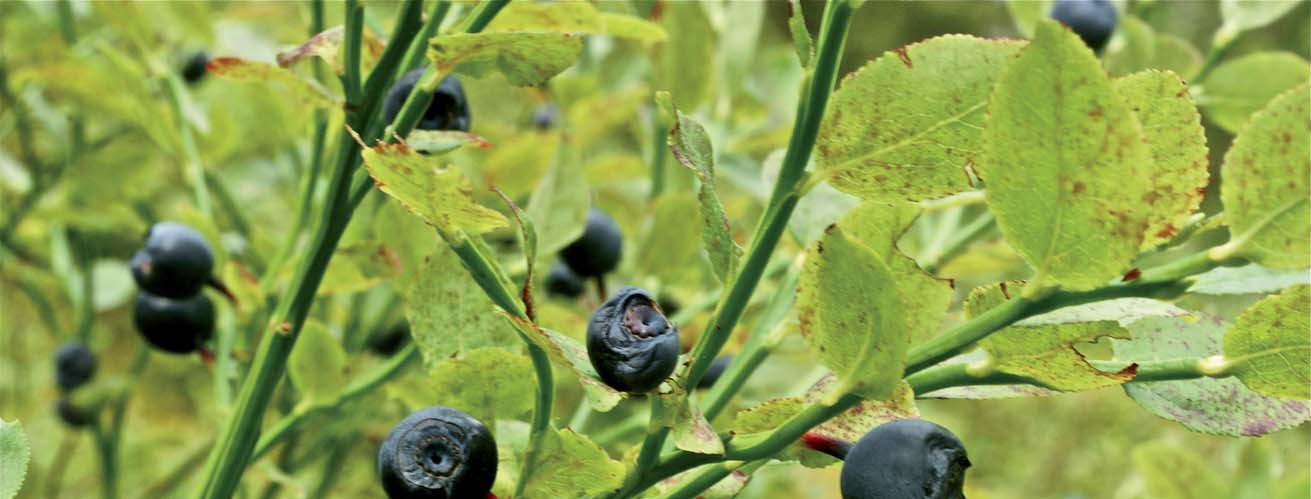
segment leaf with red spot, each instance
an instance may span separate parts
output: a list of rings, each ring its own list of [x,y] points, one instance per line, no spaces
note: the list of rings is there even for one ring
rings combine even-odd
[[[464,33],[448,34],[435,37],[430,41],[427,54],[429,59],[442,74],[456,72],[478,78],[484,77],[494,72],[501,72],[511,84],[521,86],[537,85],[545,82],[571,66],[581,52],[582,44],[579,36],[567,33],[533,32],[485,32],[476,34]]]
[[[317,82],[299,76],[287,69],[274,64],[231,57],[219,57],[210,61],[207,66],[208,71],[220,77],[236,81],[257,82],[276,82],[282,84],[300,100],[318,107],[330,107],[340,105],[343,101]]]

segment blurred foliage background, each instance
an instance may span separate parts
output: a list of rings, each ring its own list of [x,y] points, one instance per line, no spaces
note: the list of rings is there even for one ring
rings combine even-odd
[[[132,281],[125,265],[150,223],[171,218],[197,226],[218,244],[219,270],[253,299],[277,292],[286,275],[265,278],[279,243],[296,233],[296,191],[309,154],[314,109],[281,85],[207,79],[182,87],[176,71],[194,51],[272,62],[277,52],[308,39],[308,6],[289,2],[10,2],[0,3],[0,375],[0,418],[23,421],[34,456],[22,497],[89,497],[101,481],[95,442],[86,431],[66,428],[56,416],[52,353],[62,342],[81,337],[99,354],[99,371],[89,393],[120,393],[143,344],[131,324]],[[699,253],[683,249],[681,225],[695,216],[692,173],[670,161],[661,198],[649,199],[653,90],[672,88],[680,108],[693,110],[712,133],[719,158],[721,192],[739,243],[748,240],[770,186],[769,158],[785,146],[801,76],[785,25],[790,8],[785,2],[601,2],[599,9],[633,13],[654,11],[669,33],[669,42],[651,45],[592,36],[578,65],[543,88],[514,88],[499,77],[464,81],[473,111],[473,130],[495,147],[457,152],[452,158],[481,188],[493,185],[522,202],[554,159],[558,133],[569,133],[596,205],[608,210],[625,230],[629,250],[614,283],[644,285],[679,302],[683,342],[692,345],[716,285]],[[1178,497],[1306,497],[1311,487],[1311,431],[1305,426],[1255,440],[1197,434],[1140,410],[1118,387],[1051,398],[921,402],[923,415],[959,433],[970,449],[969,498],[1147,498],[1178,489]],[[220,424],[229,415],[233,376],[194,356],[152,355],[127,404],[118,479],[123,497],[173,497],[189,491]],[[374,476],[377,443],[405,413],[442,392],[426,384],[423,369],[413,369],[405,378],[304,428],[288,448],[250,466],[243,497],[375,497],[382,494]],[[893,48],[945,33],[1019,37],[1004,2],[982,1],[869,2],[856,14],[842,70],[847,73]],[[386,358],[378,344],[404,320],[394,295],[399,279],[346,275],[328,279],[312,317],[341,339],[351,357],[349,373],[362,373]],[[358,213],[343,243],[381,240],[409,265],[433,250],[431,232],[376,193]],[[737,399],[739,408],[802,390],[819,375],[797,335],[792,335]],[[1160,32],[1179,36],[1204,52],[1219,21],[1215,2],[1118,2]],[[760,471],[741,497],[838,497],[837,467],[811,471],[793,464],[774,464]],[[1026,275],[1024,265],[1001,241],[985,242],[940,269],[962,294],[973,286]],[[1268,49],[1311,57],[1311,5],[1305,2],[1273,26],[1242,35],[1227,57]],[[834,193],[802,209],[776,260],[783,261],[851,202]],[[256,331],[244,326],[249,311],[221,305],[220,336],[231,338],[236,369],[249,362]],[[541,313],[546,326],[579,336],[596,297],[576,302],[549,300]],[[397,3],[366,0],[366,28],[385,40]],[[1183,306],[1230,318],[1255,296],[1188,302]],[[642,409],[632,403],[587,422],[589,434],[624,428],[624,420]],[[491,236],[507,267],[522,271],[511,230]],[[547,102],[561,109],[560,125],[551,131],[534,128],[533,115]],[[1152,455],[1185,460],[1212,477],[1179,477]],[[1207,123],[1212,162],[1222,158],[1231,134]],[[204,178],[187,172],[185,129],[193,132]],[[577,386],[562,381],[559,412],[564,419],[578,402]],[[607,441],[612,457],[628,456],[638,437],[630,433]],[[284,382],[268,422],[295,404],[295,392]],[[926,219],[902,243],[912,255],[933,227]],[[808,25],[817,32],[822,3],[802,2]],[[341,25],[340,4],[328,3],[326,26]],[[208,214],[195,200],[199,184],[212,200]],[[487,207],[503,208],[487,189],[478,189]],[[762,301],[776,291],[766,282],[757,293]],[[458,4],[450,26],[468,9]]]

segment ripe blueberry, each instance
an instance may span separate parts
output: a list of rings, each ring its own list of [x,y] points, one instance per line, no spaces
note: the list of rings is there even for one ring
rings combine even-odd
[[[492,487],[497,472],[498,456],[494,439],[482,423],[465,413],[448,407],[435,406],[422,409],[411,414],[394,427],[382,444],[378,456],[378,468],[383,488],[391,499],[414,499],[485,498]]]
[[[883,424],[863,436],[849,451],[839,478],[843,499],[901,499],[912,498],[935,499],[963,499],[962,487],[966,470],[970,465],[963,443],[948,430],[936,424],[919,419],[902,419]]]
[[[134,255],[130,263],[133,276],[139,286],[149,293],[170,298],[185,298],[197,294],[210,278],[214,262],[212,251],[208,242],[199,232],[183,224],[174,222],[161,222],[153,226],[147,234],[144,247]]]
[[[179,299],[172,299],[155,295],[141,290],[136,299],[133,312],[135,324],[138,330],[149,343],[164,351],[174,353],[188,353],[198,350],[213,334],[215,323],[215,311],[213,303],[205,294],[199,293],[189,298]]]
[[[415,128],[425,130],[452,130],[465,131],[469,130],[471,121],[470,111],[460,81],[453,75],[448,75],[440,83],[434,94],[431,102]],[[393,122],[415,86],[423,74],[423,68],[407,72],[389,89],[384,102],[384,121],[389,125]]]
[[[406,321],[401,321],[400,323],[381,331],[376,332],[366,340],[366,348],[379,355],[385,356],[389,356],[399,351],[402,346],[406,345],[409,341],[411,336],[409,323]]]
[[[184,62],[180,71],[181,75],[185,82],[193,84],[203,79],[207,72],[207,65],[211,58],[209,54],[203,50],[198,50],[190,55]]]
[[[583,277],[597,277],[614,270],[620,262],[622,251],[622,234],[619,227],[613,219],[598,209],[591,209],[588,214],[584,233],[576,240],[561,250],[560,257],[574,272]]]
[[[557,260],[551,267],[546,278],[546,288],[548,293],[570,298],[576,298],[582,295],[585,286],[584,280],[565,264]]]
[[[697,384],[697,388],[710,388],[722,375],[733,360],[733,356],[724,356],[718,358],[709,366],[701,379]]]
[[[558,106],[552,103],[547,103],[538,107],[535,112],[533,121],[534,127],[540,130],[546,130],[554,128],[559,119],[560,112]]]
[[[77,428],[88,426],[94,421],[94,415],[82,408],[75,406],[67,397],[60,397],[56,403],[56,413],[60,420],[70,427]]]
[[[96,359],[94,353],[83,343],[76,341],[70,341],[60,346],[55,355],[55,375],[57,385],[64,391],[72,390],[86,383],[94,374],[96,367]]]
[[[594,312],[587,329],[587,348],[590,361],[604,382],[616,390],[637,393],[649,391],[659,386],[673,371],[678,363],[679,341],[676,327],[665,318],[652,296],[644,290],[626,286]]]
[[[1091,48],[1095,51],[1100,51],[1106,44],[1113,33],[1116,26],[1118,16],[1116,10],[1109,0],[1056,0],[1049,17],[1066,25],[1084,41]]]

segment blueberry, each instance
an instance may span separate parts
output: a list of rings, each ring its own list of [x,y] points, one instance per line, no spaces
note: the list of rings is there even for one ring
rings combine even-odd
[[[585,283],[584,280],[565,264],[557,260],[551,267],[546,278],[546,290],[551,294],[571,298],[576,298],[582,295]]]
[[[552,103],[547,103],[538,107],[535,111],[533,121],[534,127],[540,130],[547,130],[555,127],[559,120],[560,112],[558,106]]]
[[[674,316],[678,314],[679,310],[681,310],[681,303],[672,297],[662,294],[657,301],[662,311],[669,316]]]
[[[56,413],[60,420],[70,427],[79,428],[89,426],[94,420],[94,415],[82,408],[77,407],[69,398],[61,397],[56,403]]]
[[[697,384],[697,388],[710,388],[722,375],[733,360],[733,356],[724,356],[718,358],[708,367],[700,381]]]
[[[411,336],[409,323],[402,320],[399,324],[381,331],[375,333],[366,340],[366,348],[379,355],[386,356],[393,355],[409,342]]]
[[[902,419],[880,425],[861,438],[849,451],[839,477],[843,499],[901,499],[912,498],[935,499],[963,499],[962,487],[966,470],[970,465],[963,443],[948,430],[931,422],[918,419]]]
[[[211,58],[209,54],[203,50],[198,50],[187,57],[182,66],[180,71],[181,75],[185,82],[193,84],[203,79],[207,72],[207,65]]]
[[[449,130],[468,131],[471,123],[470,111],[460,80],[453,75],[448,75],[443,79],[434,93],[432,100],[427,109],[415,128],[425,130]],[[389,125],[394,121],[413,89],[423,74],[423,67],[406,73],[389,89],[384,102],[384,121]]]
[[[625,287],[594,312],[587,330],[587,348],[590,361],[604,382],[616,390],[636,393],[647,392],[659,386],[674,370],[678,363],[679,341],[676,326],[667,320],[650,294],[639,288]]]
[[[133,276],[139,286],[149,293],[170,298],[185,298],[195,295],[210,279],[214,263],[213,253],[207,240],[197,231],[183,224],[175,222],[161,222],[153,226],[147,234],[144,247],[134,255],[130,263]]]
[[[70,341],[60,346],[55,354],[55,371],[56,383],[61,389],[66,391],[75,389],[90,380],[96,370],[96,359],[94,353],[83,343],[76,341]]]
[[[619,227],[613,219],[598,209],[591,209],[588,214],[585,229],[580,237],[561,250],[560,257],[573,271],[584,278],[600,276],[615,269],[620,261],[622,253],[622,234]]]
[[[491,489],[497,473],[498,455],[494,439],[482,423],[465,413],[448,407],[435,406],[422,409],[411,414],[394,427],[382,444],[378,456],[378,469],[383,488],[391,499],[408,499],[485,498]]]
[[[1066,25],[1084,41],[1091,48],[1095,51],[1099,51],[1105,46],[1115,29],[1118,16],[1116,10],[1109,0],[1056,0],[1049,17]]]
[[[155,295],[142,291],[137,296],[133,311],[134,321],[138,330],[149,343],[164,351],[174,353],[188,353],[198,350],[213,334],[215,323],[215,309],[210,299],[203,293],[184,299],[173,299]]]

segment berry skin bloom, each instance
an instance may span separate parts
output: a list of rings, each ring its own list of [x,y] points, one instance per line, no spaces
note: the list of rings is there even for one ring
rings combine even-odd
[[[679,344],[677,328],[665,318],[651,294],[639,288],[628,287],[621,290],[594,312],[587,330],[587,347],[589,358],[603,381],[614,389],[634,393],[648,392],[659,386],[673,371],[678,364]]]
[[[841,491],[843,499],[964,499],[962,488],[966,470],[970,465],[963,443],[950,431],[936,424],[920,419],[902,419],[880,425],[857,441],[846,456],[840,476]]]

